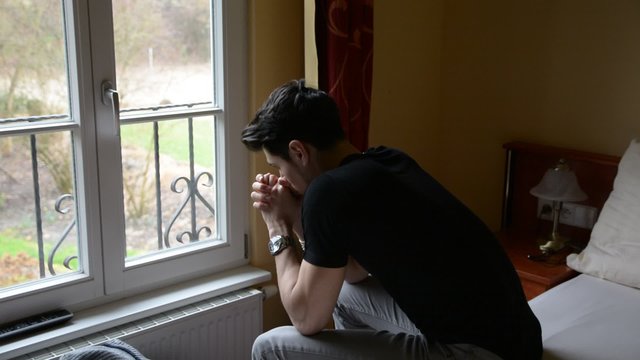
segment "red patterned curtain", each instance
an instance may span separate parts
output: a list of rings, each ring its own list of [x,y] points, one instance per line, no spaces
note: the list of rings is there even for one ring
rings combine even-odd
[[[318,61],[318,77],[320,89],[331,95],[337,103],[340,110],[342,124],[348,139],[354,146],[363,151],[368,147],[368,136],[372,77],[373,43],[373,0],[315,0],[315,30]]]

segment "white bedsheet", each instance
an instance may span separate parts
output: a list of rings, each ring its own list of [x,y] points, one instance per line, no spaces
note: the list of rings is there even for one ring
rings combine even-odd
[[[531,300],[529,304],[541,323],[544,349],[543,359],[584,360],[640,360],[640,289],[631,288],[585,274],[581,275],[546,292]]]

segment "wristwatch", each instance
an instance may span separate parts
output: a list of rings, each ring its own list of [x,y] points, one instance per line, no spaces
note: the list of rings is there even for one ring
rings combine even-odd
[[[275,256],[282,252],[284,249],[293,244],[292,238],[288,236],[278,235],[270,238],[268,244],[268,248],[271,255]]]

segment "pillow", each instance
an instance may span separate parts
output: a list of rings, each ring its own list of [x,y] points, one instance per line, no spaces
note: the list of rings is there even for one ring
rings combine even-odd
[[[632,287],[640,288],[640,142],[634,138],[623,155],[619,164],[613,190],[605,203],[598,219],[593,229],[590,240],[586,248],[579,254],[572,254],[567,257],[567,265],[575,270]]]

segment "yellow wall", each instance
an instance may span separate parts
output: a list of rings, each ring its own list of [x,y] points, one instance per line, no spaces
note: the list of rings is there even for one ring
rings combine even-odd
[[[468,0],[419,2],[410,0],[375,2],[375,44],[371,144],[382,143],[398,145],[408,151],[487,222],[495,230],[499,225],[504,159],[502,143],[512,140],[524,140],[618,155],[622,153],[632,137],[640,137],[640,1],[568,0],[526,1],[498,0],[484,1]]]
[[[370,145],[382,144],[402,148],[412,155],[494,229],[499,227],[504,165],[503,143],[512,140],[523,140],[617,155],[622,154],[632,137],[640,137],[640,0],[549,0],[527,1],[499,0],[395,0],[374,2],[374,64]],[[251,0],[252,62],[251,74],[252,104],[254,111],[272,88],[289,79],[304,76],[303,19],[303,2],[298,0]],[[260,219],[252,212],[252,263],[273,270],[273,262],[264,249],[266,233]],[[286,316],[272,299],[265,310],[265,328],[286,322]],[[255,157],[251,163],[252,173],[265,169],[263,158]]]
[[[373,80],[370,131],[370,146],[383,145],[400,148],[412,155],[421,165],[430,171],[434,171],[437,158],[438,119],[440,118],[440,98],[443,1],[418,1],[400,0],[398,1],[378,1],[374,3],[374,45]]]

